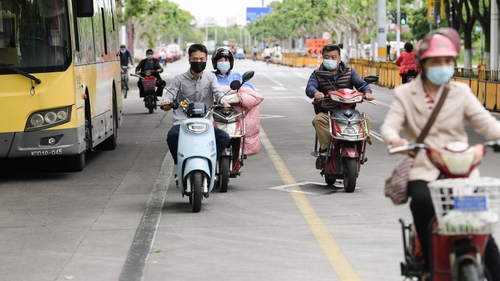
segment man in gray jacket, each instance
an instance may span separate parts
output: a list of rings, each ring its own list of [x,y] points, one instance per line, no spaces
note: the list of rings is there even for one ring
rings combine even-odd
[[[170,110],[172,101],[176,100],[179,102],[187,100],[193,102],[195,101],[202,102],[208,107],[213,106],[214,102],[214,98],[221,103],[224,107],[229,108],[230,104],[225,100],[223,92],[214,74],[210,72],[204,72],[206,65],[208,50],[203,44],[194,44],[189,47],[188,53],[189,57],[190,68],[187,72],[177,75],[167,89],[167,93],[163,96],[161,104],[164,110]],[[167,135],[167,142],[175,164],[177,164],[177,152],[180,123],[187,118],[180,107],[173,111],[173,126],[169,131]],[[230,140],[229,135],[224,131],[214,127],[217,150],[217,159],[219,159]]]

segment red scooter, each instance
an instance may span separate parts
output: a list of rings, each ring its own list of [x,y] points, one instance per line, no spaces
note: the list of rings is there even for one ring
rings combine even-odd
[[[355,110],[353,105],[363,102],[364,98],[364,93],[359,91],[365,86],[378,81],[378,76],[368,76],[363,80],[367,83],[358,90],[344,89],[329,91],[327,96],[322,100],[316,101],[318,109],[328,113],[330,128],[329,146],[326,152],[320,153],[318,149],[318,137],[315,138],[315,146],[314,150],[311,154],[316,157],[323,157],[320,165],[321,175],[325,177],[325,182],[329,185],[334,185],[337,179],[342,179],[345,192],[353,193],[355,189],[357,178],[362,164],[366,162],[365,152],[368,135],[368,130],[366,122],[366,115]],[[327,80],[331,84],[330,79],[334,76],[328,71],[318,71],[316,75]]]
[[[226,132],[230,137],[230,141],[218,162],[218,168],[217,175],[219,176],[218,183],[221,192],[227,192],[229,182],[229,178],[235,178],[241,174],[240,170],[243,165],[246,158],[244,154],[245,149],[246,129],[246,111],[244,110],[239,111],[232,108],[226,111],[226,109],[219,107],[214,110],[213,115],[216,127]],[[247,71],[242,76],[242,82],[235,80],[231,82],[230,89],[237,92],[245,82],[249,81],[254,75],[254,71]],[[236,104],[240,103],[240,100],[236,94],[231,94],[229,90],[226,94],[226,101],[231,104]]]
[[[418,236],[413,224],[407,225],[400,219],[402,228],[405,262],[401,263],[401,274],[408,278],[417,278],[421,280],[448,281],[459,281],[484,280],[486,275],[481,261],[489,236],[493,231],[498,218],[500,206],[500,179],[486,177],[482,178],[469,178],[470,173],[480,164],[486,152],[485,147],[493,147],[495,151],[499,152],[500,140],[470,146],[466,143],[456,142],[448,144],[445,148],[436,148],[420,143],[413,143],[409,145],[395,148],[389,148],[389,153],[425,149],[430,160],[441,172],[444,178],[435,181],[428,184],[435,212],[437,217],[429,226],[428,232],[421,234],[429,236],[430,272],[426,272],[423,261],[422,252]]]
[[[149,109],[149,113],[153,113],[156,109],[157,107],[157,103],[158,99],[156,95],[157,85],[157,80],[152,71],[151,70],[147,70],[140,73],[143,75],[141,76],[142,75],[132,74],[129,75],[137,77],[143,80],[142,81],[142,82],[144,90],[144,95],[145,93],[144,99],[145,107]]]

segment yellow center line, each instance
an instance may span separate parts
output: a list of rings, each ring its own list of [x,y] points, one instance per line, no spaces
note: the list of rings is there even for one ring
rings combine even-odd
[[[309,226],[315,237],[319,245],[333,269],[341,281],[345,280],[352,281],[362,280],[358,275],[343,253],[339,246],[330,232],[312,206],[306,195],[302,193],[290,192],[291,195],[303,217]],[[289,190],[302,191],[292,176],[281,158],[276,151],[262,128],[260,129],[260,138],[262,143],[284,183],[291,186],[288,187]]]

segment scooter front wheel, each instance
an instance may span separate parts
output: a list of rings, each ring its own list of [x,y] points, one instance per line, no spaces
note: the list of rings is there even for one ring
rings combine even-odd
[[[230,156],[224,156],[220,158],[219,163],[219,171],[220,175],[219,178],[220,192],[224,193],[227,192],[229,180],[229,168]]]
[[[460,276],[459,280],[462,281],[480,281],[479,276],[477,268],[474,264],[470,263],[462,266],[460,270]]]
[[[202,196],[202,189],[203,179],[202,172],[200,171],[194,171],[192,176],[191,187],[190,201],[192,202],[192,211],[195,212],[200,212],[201,208]]]
[[[357,159],[353,158],[347,158],[345,162],[345,169],[343,183],[345,192],[350,193],[354,192],[356,186],[357,174]]]
[[[156,102],[154,97],[152,96],[148,96],[147,98],[148,100],[148,104],[147,106],[149,110],[150,115],[152,113],[153,113],[156,106]]]

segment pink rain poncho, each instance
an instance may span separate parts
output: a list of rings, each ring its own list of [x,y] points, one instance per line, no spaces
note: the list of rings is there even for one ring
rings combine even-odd
[[[260,153],[261,149],[261,145],[259,133],[260,129],[260,111],[258,106],[264,98],[263,96],[252,89],[248,87],[241,87],[238,92],[233,91],[225,97],[233,108],[238,111],[245,111],[246,113],[245,117],[246,123],[246,134],[244,150],[244,155],[249,156]],[[239,129],[243,127],[243,117],[240,117],[238,124]],[[226,91],[230,90],[229,86],[221,85],[222,89]]]

